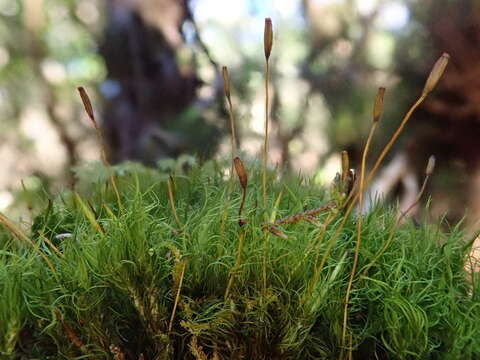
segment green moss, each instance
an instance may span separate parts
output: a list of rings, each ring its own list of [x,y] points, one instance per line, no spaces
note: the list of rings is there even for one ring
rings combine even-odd
[[[278,226],[289,238],[283,239],[263,229],[263,220],[276,211],[278,219],[323,205],[329,194],[303,178],[277,179],[277,174],[269,173],[267,210],[261,209],[262,195],[260,170],[253,163],[249,167],[249,183],[244,213],[247,223],[241,229],[237,223],[242,190],[236,181],[229,201],[228,180],[224,181],[220,165],[208,163],[173,176],[175,205],[183,232],[174,218],[168,195],[167,174],[135,165],[115,167],[124,210],[119,214],[114,194],[101,176],[91,183],[86,175],[77,186],[84,209],[71,193],[65,193],[37,216],[31,231],[36,250],[2,231],[0,239],[0,353],[6,358],[72,359],[77,358],[154,359],[336,359],[344,355],[341,344],[345,291],[352,267],[356,232],[355,216],[348,218],[322,269],[317,268],[344,215],[327,211],[318,216],[315,223],[304,221]],[[395,222],[395,209],[377,208],[364,218],[359,262],[350,298],[348,328],[355,359],[474,359],[480,357],[480,294],[475,282],[468,281],[464,268],[467,255],[460,230],[455,229],[447,233],[436,226],[407,224],[397,228],[392,244],[362,278],[362,272],[384,245]],[[236,264],[239,239],[244,231],[244,240],[240,262]],[[59,256],[40,235],[44,235],[61,251]],[[38,254],[41,250],[54,267],[54,272]],[[224,294],[231,278],[231,288],[227,299]],[[102,231],[87,218],[92,215]],[[277,209],[274,204],[282,192]],[[330,215],[328,226],[322,226]]]

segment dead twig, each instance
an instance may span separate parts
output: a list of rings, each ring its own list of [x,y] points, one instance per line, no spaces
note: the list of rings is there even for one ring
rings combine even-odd
[[[263,223],[262,227],[266,228],[273,234],[282,238],[286,237],[280,229],[278,229],[278,226],[286,224],[291,224],[303,220],[311,222],[314,217],[326,211],[336,208],[336,205],[334,201],[330,201],[320,207],[304,211],[297,214],[279,219],[272,223]]]

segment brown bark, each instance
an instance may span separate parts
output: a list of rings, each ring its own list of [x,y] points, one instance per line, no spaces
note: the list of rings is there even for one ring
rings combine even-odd
[[[104,114],[104,130],[109,143],[111,160],[116,162],[128,159],[139,159],[145,161],[153,161],[164,156],[173,156],[181,152],[185,145],[182,140],[165,130],[163,126],[171,121],[193,102],[196,96],[196,90],[200,83],[192,66],[180,66],[177,61],[178,52],[184,44],[181,27],[188,16],[187,1],[167,0],[109,0],[107,4],[108,20],[101,52],[105,59],[108,73],[104,94],[107,99]]]

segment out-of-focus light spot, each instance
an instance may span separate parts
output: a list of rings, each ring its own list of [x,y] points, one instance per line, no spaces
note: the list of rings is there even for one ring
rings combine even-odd
[[[350,56],[352,52],[353,48],[353,46],[351,42],[347,40],[343,39],[339,39],[334,45],[333,49],[333,53],[338,57],[342,58],[346,58]]]
[[[339,4],[344,2],[344,0],[314,0],[312,1],[314,4],[323,5],[328,5]]]
[[[69,12],[68,8],[65,4],[57,3],[56,3],[51,5],[46,8],[48,15],[51,20],[62,21],[64,21],[68,19]],[[28,0],[31,1],[38,1],[36,0]]]
[[[189,21],[185,21],[182,27],[182,32],[184,36],[185,40],[186,43],[189,44],[193,44],[193,43],[195,39],[195,30],[194,25]]]
[[[76,10],[76,15],[86,24],[92,25],[93,24],[97,23],[99,19],[99,12],[97,8],[93,2],[89,0],[83,0],[78,3]]]
[[[50,122],[45,112],[40,108],[33,107],[25,110],[20,117],[20,121],[19,130],[24,136],[30,139],[33,145],[33,156],[35,165],[45,173],[50,176],[58,176],[59,172],[64,168],[66,159],[65,150],[60,140],[57,132]]]
[[[386,4],[380,8],[380,12],[377,19],[377,25],[382,29],[394,31],[399,30],[405,26],[408,22],[410,15],[408,8],[404,3],[398,1],[394,1]]]
[[[105,76],[105,69],[102,62],[95,56],[87,56],[85,57],[75,58],[70,61],[67,66],[67,70],[68,76],[71,80],[93,80],[97,81],[103,79]]]
[[[23,179],[23,183],[26,189],[32,191],[40,190],[42,186],[42,180],[37,176],[29,176]]]
[[[1,14],[5,16],[14,16],[18,14],[20,10],[20,6],[18,1],[16,0],[0,0],[0,14]]]
[[[263,100],[258,99],[258,101],[255,101],[251,109],[251,130],[258,134],[263,134],[264,132],[265,121],[264,118],[264,104]]]
[[[100,84],[100,91],[104,97],[110,99],[115,97],[119,95],[121,91],[121,86],[119,82],[111,79],[108,79]]]
[[[275,0],[273,3],[273,7],[275,10],[281,17],[288,18],[296,17],[301,15],[301,10],[300,3],[299,1],[295,1]]]
[[[298,154],[302,152],[304,148],[304,142],[300,139],[296,138],[298,139],[293,139],[289,144],[288,146],[289,150],[292,154]]]
[[[4,89],[0,89],[0,107],[4,106],[7,101],[6,100],[7,97],[5,93],[6,91]]]
[[[372,36],[367,48],[368,60],[371,64],[380,69],[384,69],[390,66],[392,62],[393,53],[394,53],[395,42],[391,34],[387,33],[376,33]]]
[[[8,51],[8,50],[3,47],[0,47],[0,69],[8,64],[8,63],[10,59],[10,55]]]
[[[237,21],[248,13],[246,1],[238,0],[233,1],[217,0],[195,0],[191,2],[191,7],[197,21],[201,23],[213,20],[226,24],[231,24]]]
[[[341,159],[339,154],[335,153],[328,158],[322,168],[318,170],[318,171],[314,178],[314,182],[325,186],[329,186],[332,182],[335,177],[336,173],[340,171],[341,167]]]
[[[41,66],[41,70],[43,75],[47,80],[49,82],[53,84],[59,84],[65,81],[67,76],[66,70],[64,65],[57,61],[51,59],[47,59],[42,62]]]
[[[79,35],[77,29],[73,23],[68,21],[59,21],[57,18],[47,29],[45,34],[47,43],[50,48],[55,52],[60,51],[67,51],[71,46],[74,39],[79,39]]]
[[[45,115],[41,110],[36,108],[31,108],[33,109],[28,109],[22,114],[22,118],[20,120],[20,129],[25,136],[29,138],[35,139],[40,134],[42,134],[42,140],[52,135],[50,129],[48,125],[48,121]]]
[[[372,12],[375,8],[378,3],[378,0],[357,0],[355,5],[357,10],[361,15],[365,16],[371,14]]]
[[[210,99],[214,98],[216,89],[214,87],[210,86],[202,86],[198,91],[198,95],[200,99]]]
[[[4,211],[7,208],[13,203],[14,199],[13,195],[10,192],[6,191],[1,191],[0,194],[0,210]]]

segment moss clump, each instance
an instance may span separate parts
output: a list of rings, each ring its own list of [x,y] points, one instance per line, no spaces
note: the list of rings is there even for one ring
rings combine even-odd
[[[330,195],[305,179],[296,178],[277,180],[275,174],[268,173],[267,210],[262,210],[262,173],[255,165],[248,166],[249,183],[243,213],[245,225],[238,225],[242,189],[224,180],[221,169],[212,162],[172,177],[140,166],[114,167],[123,208],[120,212],[116,197],[105,179],[80,183],[77,194],[65,193],[37,217],[29,237],[34,246],[4,231],[0,234],[0,353],[6,358],[190,359],[335,359],[345,356],[351,346],[353,359],[474,359],[480,357],[480,294],[475,281],[468,280],[464,268],[468,251],[457,228],[446,233],[437,226],[406,224],[396,230],[390,246],[372,263],[386,242],[395,223],[396,211],[379,207],[364,217],[362,244],[348,308],[347,344],[342,344],[344,298],[352,267],[356,233],[356,218],[350,215],[336,240],[335,234],[345,215],[333,208],[321,213],[315,218],[278,226],[287,238],[276,236],[264,228],[265,218],[290,216],[323,205]],[[332,250],[324,257],[330,245]]]

